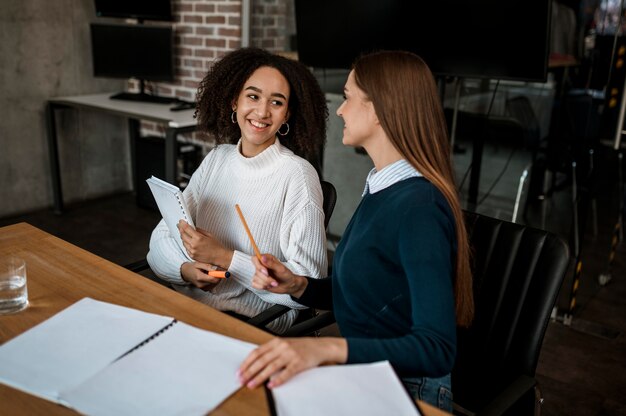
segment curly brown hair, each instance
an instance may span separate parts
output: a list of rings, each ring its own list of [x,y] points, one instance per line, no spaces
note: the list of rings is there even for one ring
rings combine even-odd
[[[282,144],[298,155],[308,160],[319,170],[326,136],[326,125],[328,114],[325,97],[317,81],[309,69],[299,62],[274,54],[262,49],[249,47],[235,50],[227,54],[213,65],[199,85],[197,96],[196,116],[201,128],[214,136],[217,144],[226,143],[237,143],[241,135],[238,124],[231,121],[232,103],[236,101],[246,81],[259,67],[272,67],[279,71],[287,80],[291,91],[288,106],[290,116],[288,134],[280,138]]]

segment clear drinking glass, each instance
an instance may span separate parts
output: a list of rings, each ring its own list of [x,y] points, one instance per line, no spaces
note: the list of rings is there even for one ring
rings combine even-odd
[[[12,256],[0,259],[0,314],[8,314],[17,312],[25,309],[28,305],[26,264],[23,259]]]

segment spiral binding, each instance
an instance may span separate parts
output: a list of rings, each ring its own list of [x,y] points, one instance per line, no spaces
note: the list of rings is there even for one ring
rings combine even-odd
[[[188,219],[186,211],[182,202],[180,198],[180,194],[176,194],[176,198],[178,202],[182,213],[186,222],[189,223],[189,219]]]
[[[119,360],[129,354],[135,351],[154,339],[160,335],[174,325],[177,321],[175,318],[173,321],[163,328],[145,340],[140,343],[136,346],[119,357],[115,360],[114,361],[114,362]]]

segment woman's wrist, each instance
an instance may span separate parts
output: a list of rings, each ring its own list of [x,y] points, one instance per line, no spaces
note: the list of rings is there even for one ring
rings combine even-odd
[[[295,298],[299,298],[302,296],[308,285],[308,280],[306,277],[295,275],[290,292],[291,296]]]
[[[211,263],[225,270],[228,270],[232,262],[233,256],[234,256],[234,252],[235,251],[224,248],[216,258],[216,260]]]
[[[185,262],[181,264],[180,269],[180,275],[182,280],[188,283],[190,283],[185,274],[184,271],[188,264],[190,264],[190,262]]]
[[[344,364],[347,362],[348,354],[348,349],[347,342],[346,338],[336,337],[322,337],[317,339],[321,340],[324,344],[323,349],[325,352],[325,357],[324,364]]]

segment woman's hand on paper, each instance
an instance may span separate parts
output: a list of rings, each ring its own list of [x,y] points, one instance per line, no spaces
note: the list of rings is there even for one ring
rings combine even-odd
[[[252,280],[252,285],[255,289],[264,290],[279,294],[289,294],[299,298],[306,288],[308,282],[306,278],[294,274],[280,261],[270,254],[262,254],[262,262],[257,258],[253,256],[252,260],[256,270]]]
[[[250,388],[254,388],[269,380],[268,387],[273,388],[283,384],[293,376],[305,370],[324,364],[332,364],[345,363],[347,359],[347,341],[343,338],[308,338],[275,338],[267,343],[262,345],[251,352],[241,365],[237,373],[240,383]]]
[[[211,264],[198,262],[187,262],[182,264],[181,269],[181,275],[183,279],[201,290],[208,291],[212,289],[222,279],[209,276],[208,271],[217,269],[217,267]]]
[[[228,269],[232,260],[233,251],[226,248],[215,238],[211,234],[204,230],[197,228],[195,229],[183,220],[179,220],[178,227],[183,244],[187,252],[192,259],[198,262],[214,264],[224,269]]]

